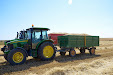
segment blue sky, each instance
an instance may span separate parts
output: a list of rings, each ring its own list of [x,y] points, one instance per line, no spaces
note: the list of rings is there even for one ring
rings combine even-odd
[[[113,38],[113,0],[0,0],[0,40],[4,40],[13,39],[16,37],[16,32],[31,27],[33,23],[35,27],[47,27],[51,29],[49,32],[49,33],[54,32],[58,32],[77,33],[84,33],[92,35],[100,36],[102,38]]]

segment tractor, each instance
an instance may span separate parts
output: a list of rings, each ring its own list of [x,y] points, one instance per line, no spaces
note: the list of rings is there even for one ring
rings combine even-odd
[[[49,37],[48,36],[47,31],[51,29],[47,28],[33,27],[32,27],[27,29],[25,30],[27,31],[21,31],[21,34],[17,33],[17,38],[13,40],[10,40],[5,42],[5,46],[2,48],[1,49],[4,53],[4,58],[12,65],[18,65],[22,64],[27,60],[25,59],[29,56],[32,56],[34,58],[39,58],[39,59],[44,61],[48,60],[52,60],[55,56],[56,52],[56,47],[54,45],[52,40],[47,38]]]

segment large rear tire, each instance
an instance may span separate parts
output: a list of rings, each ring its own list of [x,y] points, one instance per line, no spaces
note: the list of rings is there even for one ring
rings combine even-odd
[[[42,43],[38,49],[38,55],[40,59],[45,61],[46,60],[52,60],[55,56],[56,53],[54,45],[50,42],[46,42]]]
[[[7,57],[8,62],[12,65],[18,65],[23,64],[26,60],[26,54],[23,50],[19,49],[14,49],[10,51]]]

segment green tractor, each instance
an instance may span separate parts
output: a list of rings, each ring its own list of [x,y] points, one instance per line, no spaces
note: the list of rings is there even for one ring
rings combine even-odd
[[[54,45],[52,40],[48,39],[48,36],[47,31],[50,29],[46,28],[33,27],[31,28],[26,29],[26,31],[22,31],[21,34],[18,34],[17,32],[17,39],[12,40],[8,41],[5,42],[5,46],[2,48],[1,49],[4,53],[4,58],[12,65],[17,65],[22,64],[26,61],[26,57],[31,56],[34,58],[38,58],[45,61],[46,60],[51,60],[55,57],[56,51],[56,49]],[[19,39],[18,37],[19,35]]]

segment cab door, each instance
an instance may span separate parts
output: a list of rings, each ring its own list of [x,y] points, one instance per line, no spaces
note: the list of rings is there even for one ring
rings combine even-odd
[[[32,49],[36,49],[37,44],[42,40],[41,30],[35,30],[37,31],[33,31],[32,36]]]

